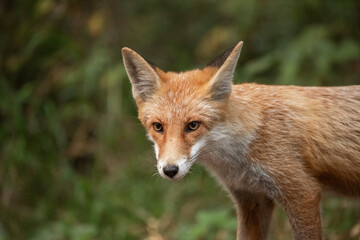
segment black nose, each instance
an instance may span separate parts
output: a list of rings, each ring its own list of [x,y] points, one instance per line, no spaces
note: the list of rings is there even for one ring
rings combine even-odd
[[[173,178],[178,172],[178,166],[174,165],[168,165],[164,167],[163,170],[164,174],[171,178]]]

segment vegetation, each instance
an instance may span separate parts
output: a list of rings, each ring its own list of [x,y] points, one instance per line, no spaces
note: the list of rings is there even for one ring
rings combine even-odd
[[[156,240],[167,239],[234,239],[236,228],[236,216],[231,202],[215,181],[200,166],[195,166],[190,175],[180,182],[168,182],[155,175],[153,151],[136,116],[136,109],[121,58],[121,48],[125,46],[133,48],[165,70],[181,71],[197,66],[201,67],[222,51],[240,40],[245,42],[236,75],[236,82],[254,82],[271,84],[334,85],[360,84],[360,4],[357,0],[266,1],[262,0],[186,1],[147,0],[143,1],[121,0],[86,1],[64,0],[5,0],[0,3],[0,234],[0,240],[15,239],[45,240],[140,239]],[[339,199],[325,194],[323,204],[324,224],[326,239],[360,239],[360,201]],[[276,209],[270,239],[289,239],[292,233],[283,210]]]

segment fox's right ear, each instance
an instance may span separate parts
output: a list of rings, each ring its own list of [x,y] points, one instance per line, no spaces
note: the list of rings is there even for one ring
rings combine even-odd
[[[132,84],[132,92],[134,97],[136,101],[146,101],[148,97],[152,95],[160,86],[161,82],[159,77],[155,71],[155,65],[154,65],[147,61],[134,51],[128,48],[124,47],[122,50],[123,59],[126,71],[130,80]]]
[[[227,98],[231,94],[232,84],[233,77],[235,69],[243,44],[243,41],[237,43],[234,47],[229,49],[212,61],[207,67],[209,67],[217,69],[216,73],[210,80],[208,86],[211,89],[209,90],[211,95],[214,100],[223,100]]]

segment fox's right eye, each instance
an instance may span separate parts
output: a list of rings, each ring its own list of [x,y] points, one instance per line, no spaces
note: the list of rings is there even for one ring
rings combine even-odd
[[[154,131],[161,133],[163,132],[163,128],[162,124],[161,124],[157,122],[155,122],[154,124],[153,122],[153,127]]]

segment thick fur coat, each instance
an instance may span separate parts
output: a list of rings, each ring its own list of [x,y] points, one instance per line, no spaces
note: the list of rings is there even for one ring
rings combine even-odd
[[[281,204],[287,212],[293,231],[294,239],[322,239],[320,204],[322,190],[329,190],[345,196],[360,197],[360,86],[329,87],[270,86],[254,84],[232,85],[233,75],[242,46],[241,41],[233,48],[229,49],[204,68],[180,73],[165,72],[148,62],[131,49],[123,48],[123,55],[125,66],[132,84],[132,89],[139,111],[139,118],[147,130],[149,139],[154,143],[157,160],[157,167],[161,176],[168,179],[178,180],[186,175],[193,163],[199,162],[212,172],[230,194],[237,206],[238,218],[238,230],[237,239],[266,239],[269,227],[274,202]]]

